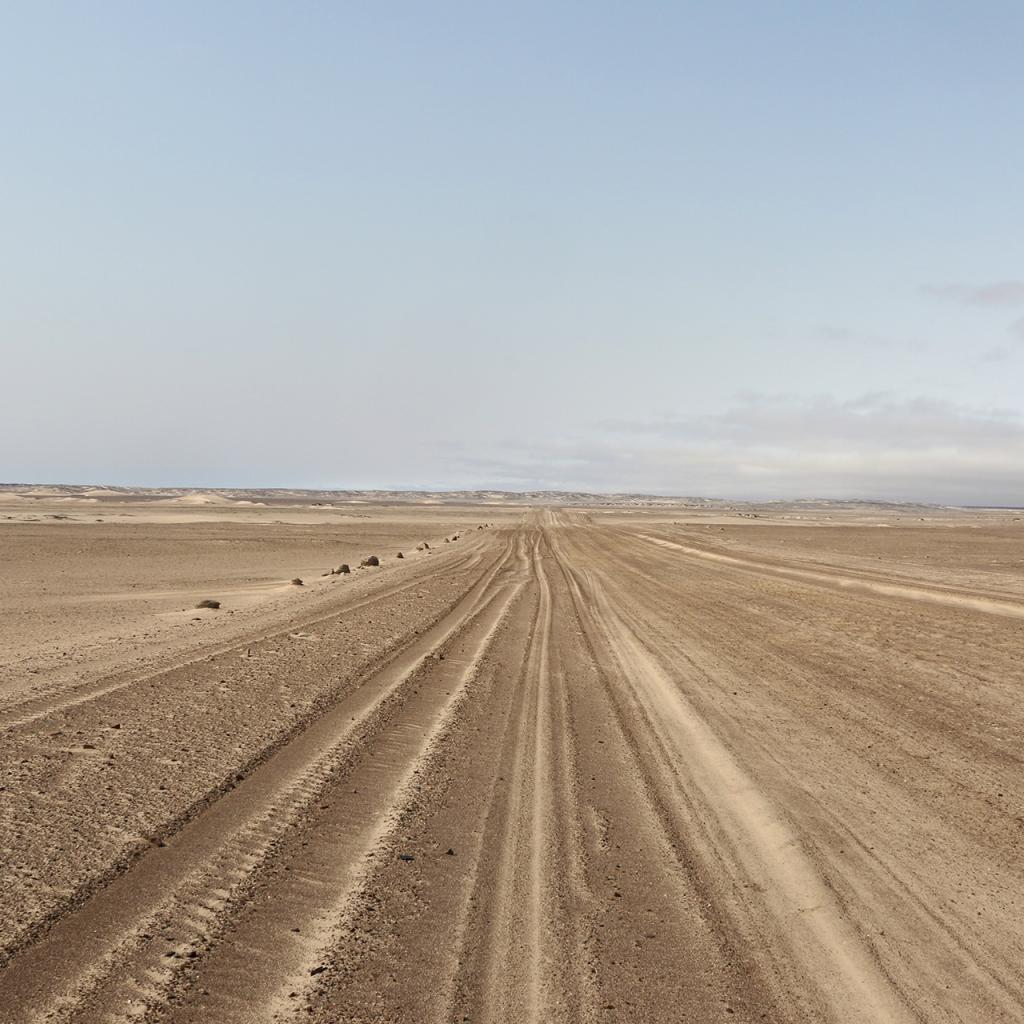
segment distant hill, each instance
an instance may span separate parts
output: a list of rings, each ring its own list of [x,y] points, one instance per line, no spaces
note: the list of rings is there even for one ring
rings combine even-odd
[[[87,500],[92,503],[117,502],[156,503],[193,506],[245,504],[327,506],[352,504],[455,505],[473,504],[506,506],[525,505],[548,505],[564,507],[646,507],[721,509],[797,507],[812,510],[840,507],[887,508],[894,509],[931,507],[912,502],[816,499],[753,502],[689,496],[671,496],[634,493],[597,493],[581,491],[429,490],[325,490],[273,488],[142,488],[90,484],[84,485],[0,483],[0,494],[31,500]]]

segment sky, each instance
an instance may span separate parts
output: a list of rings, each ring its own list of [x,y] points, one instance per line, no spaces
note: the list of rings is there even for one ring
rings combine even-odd
[[[0,2],[0,480],[164,486],[573,489],[750,498],[835,497],[1024,506],[1024,7],[1017,0],[841,2],[411,2]]]

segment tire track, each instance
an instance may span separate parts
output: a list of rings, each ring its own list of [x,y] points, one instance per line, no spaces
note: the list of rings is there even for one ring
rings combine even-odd
[[[290,738],[241,782],[202,809],[173,839],[137,858],[126,872],[98,892],[79,909],[56,922],[39,942],[21,952],[0,976],[0,1003],[10,1024],[32,1021],[46,1013],[58,1014],[47,1019],[76,1019],[90,993],[99,989],[110,971],[123,967],[125,951],[135,946],[151,951],[156,934],[147,928],[168,907],[168,896],[197,877],[228,881],[224,886],[210,881],[198,886],[203,894],[185,902],[193,918],[201,924],[206,913],[224,906],[233,888],[258,865],[281,832],[307,813],[360,727],[367,729],[428,655],[463,629],[494,599],[495,579],[509,564],[515,548],[512,540],[471,591],[444,618],[351,693]],[[139,987],[145,999],[146,982]]]
[[[980,722],[973,727],[953,702],[945,710],[942,691],[960,680],[914,657],[914,676],[901,678],[885,648],[854,645],[869,624],[880,620],[912,627],[910,652],[923,645],[921,621],[943,623],[952,644],[977,632],[976,622],[955,618],[949,609],[889,607],[883,616],[876,608],[878,597],[853,603],[837,594],[816,610],[815,631],[805,640],[742,617],[750,598],[741,574],[687,573],[684,590],[648,573],[649,557],[604,544],[577,554],[578,562],[615,564],[603,580],[633,632],[695,702],[695,707],[792,821],[848,920],[871,946],[887,974],[922,1019],[1017,1020],[1023,1004],[1020,978],[1006,966],[1013,955],[1019,871],[1007,871],[1006,851],[1015,847],[1021,820],[993,814],[990,793],[1011,788],[1018,773],[1003,763],[1008,753]],[[1013,630],[1012,625],[995,617],[988,622],[990,659]],[[980,878],[993,902],[984,912],[960,894],[977,892]],[[803,586],[782,591],[789,606],[806,601]],[[974,1006],[976,1016],[961,1017],[950,1007]],[[698,608],[680,602],[686,593],[701,595]],[[906,695],[910,678],[919,692]],[[877,761],[873,748],[894,766]],[[771,712],[758,720],[751,709]],[[933,837],[943,835],[940,855]]]
[[[859,591],[886,597],[937,604],[959,609],[1015,618],[1024,618],[1024,604],[923,587],[881,582],[873,579],[844,574],[823,572],[791,566],[769,564],[690,546],[645,534],[637,534],[641,539],[659,547],[676,550],[689,557],[696,558],[754,573],[798,580],[841,590]]]
[[[541,1021],[582,1022],[594,1019],[595,994],[587,970],[585,906],[591,901],[583,877],[579,832],[580,813],[573,784],[575,773],[565,712],[564,680],[552,644],[554,612],[551,588],[543,563],[542,536],[534,530],[531,542],[531,571],[537,594],[530,639],[517,684],[522,693],[508,731],[500,761],[506,785],[494,791],[486,818],[485,850],[493,852],[497,863],[493,873],[479,879],[470,901],[477,924],[470,923],[463,931],[481,944],[479,950],[468,956],[456,984],[459,1010],[471,1019],[497,1023],[513,1020],[534,1024]]]
[[[579,683],[574,714],[590,741],[584,772],[591,780],[590,836],[593,850],[595,889],[614,889],[601,917],[609,917],[614,906],[614,927],[604,932],[593,967],[602,993],[603,1020],[714,1020],[724,1011],[733,1021],[799,1021],[793,1007],[777,1001],[769,990],[764,972],[722,905],[716,872],[700,868],[689,850],[703,833],[703,808],[696,813],[685,793],[666,785],[673,756],[656,742],[646,715],[622,683],[621,674],[589,618],[575,568],[559,557],[556,564],[566,589],[566,629],[577,636],[582,649],[575,659],[592,665],[596,679]],[[648,901],[651,892],[659,894],[655,907]]]
[[[491,542],[489,557],[474,574],[434,574],[409,596],[336,615],[319,637],[282,636],[258,641],[237,656],[210,656],[183,670],[176,670],[40,724],[8,732],[0,769],[0,784],[7,790],[0,808],[0,832],[4,836],[5,858],[0,864],[0,888],[8,889],[0,909],[0,965],[34,942],[48,927],[123,872],[158,841],[167,839],[317,718],[449,613],[492,563],[501,544]],[[47,852],[69,842],[58,856]]]
[[[507,580],[489,589],[455,635],[444,639],[445,657],[414,676],[415,690],[403,693],[392,719],[364,743],[357,762],[336,773],[321,804],[274,855],[274,873],[210,952],[204,954],[185,991],[168,1010],[156,1012],[154,1019],[173,1021],[216,1019],[221,1024],[243,1024],[287,1018],[318,986],[319,967],[332,962],[337,933],[345,928],[357,895],[364,888],[376,862],[387,856],[395,835],[415,797],[418,782],[458,714],[468,686],[522,583],[522,571],[505,565]]]
[[[501,833],[498,809],[505,807],[511,770],[512,737],[527,695],[521,680],[536,610],[537,588],[528,562],[529,546],[523,534],[523,574],[528,578],[482,658],[450,729],[417,779],[416,798],[404,814],[400,837],[387,857],[374,856],[374,869],[338,933],[323,983],[313,994],[306,1018],[318,1024],[378,1022],[420,1024],[477,1019],[474,981],[466,977],[466,967],[475,961],[489,923],[488,885],[493,882]],[[400,862],[393,853],[403,850],[415,855],[414,862]]]
[[[677,776],[677,765],[685,766],[685,778],[680,784],[696,791],[715,824],[719,869],[761,894],[760,906],[770,914],[768,922],[776,940],[788,950],[794,966],[831,1020],[910,1024],[915,1018],[839,906],[790,827],[671,680],[623,618],[611,606],[594,571],[582,578],[571,570],[578,606],[604,645],[666,754],[665,772]]]

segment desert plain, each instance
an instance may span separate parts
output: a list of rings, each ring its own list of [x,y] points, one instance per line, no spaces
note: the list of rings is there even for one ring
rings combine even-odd
[[[0,489],[0,1022],[36,1022],[416,1022],[1018,1022],[1024,1019],[1024,512],[819,502],[755,505],[576,495],[346,495],[292,492],[160,492],[24,485]]]

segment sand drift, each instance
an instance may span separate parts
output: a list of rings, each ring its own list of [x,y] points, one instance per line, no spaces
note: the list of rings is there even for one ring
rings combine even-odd
[[[975,535],[942,528],[949,566],[888,568],[902,541],[886,530],[887,558],[862,556],[873,531],[835,526],[829,556],[776,540],[797,530],[752,526],[721,540],[706,527],[541,509],[517,514],[349,581],[331,582],[289,609],[287,622],[194,639],[189,649],[62,686],[12,689],[1,706],[4,870],[0,946],[0,1019],[4,1022],[398,1022],[777,1021],[808,1022],[1018,1021],[1024,1019],[1022,710],[1024,601],[1013,566],[987,576]]]

